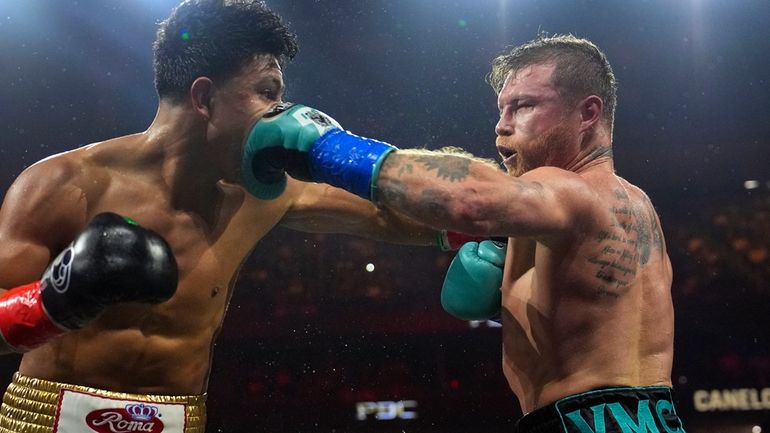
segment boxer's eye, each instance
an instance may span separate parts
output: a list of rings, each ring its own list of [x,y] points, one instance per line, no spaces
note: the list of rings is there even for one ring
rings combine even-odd
[[[278,92],[272,89],[262,89],[259,93],[266,98],[272,101],[277,101],[278,99]]]

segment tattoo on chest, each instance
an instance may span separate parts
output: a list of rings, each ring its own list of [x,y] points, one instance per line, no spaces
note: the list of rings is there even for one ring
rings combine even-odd
[[[648,200],[638,203],[632,203],[625,191],[619,189],[614,191],[617,202],[608,209],[614,216],[614,222],[605,230],[600,231],[595,239],[599,249],[599,254],[587,260],[596,270],[595,277],[597,281],[596,292],[598,296],[606,296],[615,298],[622,294],[636,275],[638,267],[647,264],[653,252],[660,254],[663,249],[662,234],[651,204]]]
[[[469,176],[471,160],[466,158],[450,155],[425,155],[415,157],[415,161],[423,164],[428,171],[435,170],[438,178],[443,179],[448,179],[450,182],[461,181]]]
[[[596,268],[595,276],[597,280],[596,293],[601,296],[607,296],[616,297],[627,288],[631,281],[636,276],[637,256],[635,242],[618,229],[610,231],[601,231],[595,240],[600,244],[600,251],[598,255],[588,259],[589,263]]]

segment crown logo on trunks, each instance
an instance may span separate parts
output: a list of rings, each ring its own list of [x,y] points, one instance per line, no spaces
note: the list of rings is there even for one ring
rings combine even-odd
[[[140,421],[150,421],[158,414],[159,410],[156,406],[151,406],[140,403],[138,404],[129,404],[125,406],[125,410],[133,420]]]

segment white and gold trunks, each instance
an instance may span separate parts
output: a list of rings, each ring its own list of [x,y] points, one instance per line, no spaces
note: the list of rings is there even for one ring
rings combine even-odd
[[[206,395],[186,396],[129,394],[55,382],[23,376],[17,372],[5,393],[0,411],[0,433],[129,433],[140,432],[163,433],[204,433],[206,420],[205,409]]]

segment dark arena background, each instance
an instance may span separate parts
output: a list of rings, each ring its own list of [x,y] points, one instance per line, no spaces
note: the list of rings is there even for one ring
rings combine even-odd
[[[534,38],[540,31],[589,37],[607,53],[620,83],[614,145],[617,172],[647,191],[659,211],[674,267],[676,341],[673,377],[681,416],[689,433],[770,433],[770,2],[762,0],[533,1],[529,0],[273,0],[267,2],[287,20],[299,37],[300,53],[284,70],[288,99],[330,112],[346,129],[406,147],[460,146],[480,156],[496,158],[493,127],[497,119],[495,96],[484,80],[492,58],[508,47]],[[434,249],[392,246],[349,237],[275,230],[259,245],[242,270],[216,349],[209,390],[209,432],[329,432],[482,433],[511,432],[520,412],[502,374],[500,327],[455,320],[441,310],[438,295],[451,255]],[[177,0],[0,0],[0,183],[3,192],[23,169],[48,155],[118,135],[143,131],[153,118],[157,101],[152,86],[151,47],[157,23],[167,15]],[[19,363],[16,355],[0,359],[0,384],[4,387]]]

